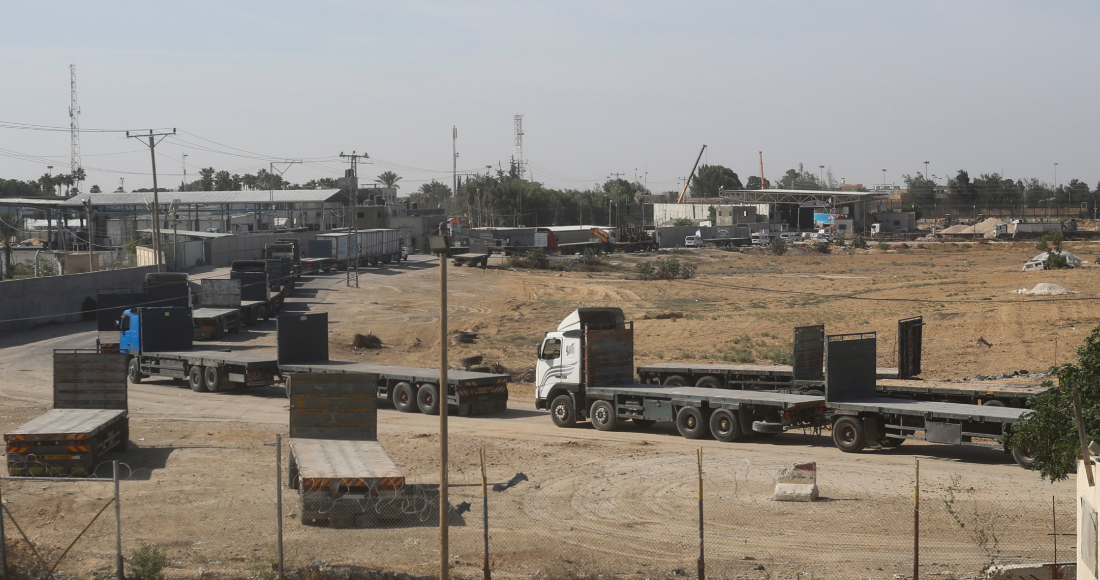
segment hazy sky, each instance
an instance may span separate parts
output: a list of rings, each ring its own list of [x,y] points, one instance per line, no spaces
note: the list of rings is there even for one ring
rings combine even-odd
[[[615,172],[646,179],[652,190],[670,190],[688,173],[702,143],[709,145],[704,161],[731,167],[742,179],[759,174],[758,151],[763,151],[765,174],[772,180],[800,162],[855,183],[895,182],[925,169],[942,178],[959,170],[1044,180],[1064,182],[1078,177],[1094,188],[1100,179],[1100,47],[1100,3],[1094,2],[394,2],[91,2],[53,3],[8,1],[0,4],[0,80],[0,121],[68,127],[69,63],[76,63],[82,128],[177,128],[188,133],[164,141],[157,150],[161,186],[178,186],[184,152],[190,179],[205,165],[238,173],[254,172],[276,157],[315,159],[285,173],[292,183],[342,174],[339,152],[365,151],[376,161],[359,172],[365,178],[393,168],[407,193],[433,177],[451,184],[451,126],[458,126],[459,171],[506,164],[513,151],[513,114],[524,114],[524,151],[537,180],[554,187],[589,188]],[[84,133],[81,142],[88,182],[110,192],[124,176],[126,188],[151,187],[149,150],[116,133]],[[0,129],[0,177],[27,179],[69,168],[69,133]]]

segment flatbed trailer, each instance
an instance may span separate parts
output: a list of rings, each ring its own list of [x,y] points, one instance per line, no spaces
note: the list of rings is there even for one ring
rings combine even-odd
[[[197,308],[192,311],[193,331],[193,339],[201,340],[217,339],[230,332],[239,332],[242,325],[240,309],[228,308]]]
[[[1029,410],[1009,407],[898,399],[877,396],[873,370],[876,357],[876,333],[859,333],[826,337],[826,391],[825,402],[835,445],[843,452],[859,452],[872,442],[885,447],[895,447],[908,439],[923,440],[935,443],[1001,448],[1010,453],[1021,467],[1030,468],[1033,460],[1023,449],[1008,449],[1004,442],[1012,427]]]
[[[1054,387],[1038,385],[1021,385],[1001,383],[990,381],[968,381],[912,380],[886,379],[877,381],[877,391],[879,395],[894,398],[904,398],[925,401],[937,401],[989,406],[1026,407],[1028,399],[1046,392]]]
[[[126,450],[129,432],[126,390],[125,356],[118,353],[104,353],[93,350],[54,350],[54,409],[4,434],[9,476],[85,476],[93,474],[104,453]]]
[[[825,407],[822,397],[762,391],[717,390],[708,388],[624,384],[586,388],[583,404],[592,423],[598,430],[614,430],[623,420],[630,420],[639,427],[647,427],[659,421],[674,421],[680,434],[686,438],[697,439],[712,435],[719,441],[729,442],[753,435],[773,435],[792,429],[812,428],[821,425]],[[558,414],[551,408],[556,424]]]
[[[232,387],[243,388],[272,385],[279,376],[278,361],[274,356],[213,350],[192,350],[193,333],[190,309],[172,307],[168,308],[143,308],[125,311],[120,322],[119,348],[127,357],[124,366],[131,382],[137,384],[147,377],[161,377],[187,381],[192,390],[199,392],[213,392],[226,390]]]
[[[295,374],[288,376],[287,390],[290,401],[288,455],[288,486],[298,491],[300,520],[303,524],[316,523],[338,528],[355,527],[375,527],[387,520],[398,520],[411,515],[430,515],[433,507],[425,500],[434,496],[438,507],[438,485],[432,490],[406,484],[404,475],[377,440],[377,417],[376,376],[371,374]]]
[[[328,360],[328,326],[327,313],[287,315],[278,317],[277,336],[279,368],[281,373],[366,374],[377,375],[378,397],[388,399],[399,412],[418,412],[435,415],[439,413],[439,369],[334,361]],[[459,415],[499,413],[507,410],[509,375],[455,370],[448,370],[447,391],[447,402]]]
[[[795,380],[794,368],[789,365],[733,364],[680,363],[661,363],[641,366],[637,368],[638,377],[644,383],[674,386],[694,386],[708,388],[783,391],[823,393],[823,380]],[[876,378],[897,378],[898,368],[881,367],[876,369]]]

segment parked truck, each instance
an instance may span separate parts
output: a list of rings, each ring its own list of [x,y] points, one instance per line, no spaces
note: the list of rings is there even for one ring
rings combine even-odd
[[[193,350],[193,330],[191,309],[175,307],[144,307],[124,311],[119,322],[119,343],[121,351],[126,355],[125,365],[130,381],[137,385],[146,377],[161,377],[187,381],[192,390],[199,392],[215,392],[229,389],[272,385],[279,376],[278,362],[275,357],[254,354],[207,350]]]
[[[306,246],[305,255],[301,261],[302,272],[305,274],[317,274],[323,272],[328,272],[336,268],[336,262],[333,257],[333,251],[332,247],[335,242],[330,238],[326,237],[314,240],[309,240]]]
[[[192,310],[193,340],[218,339],[228,333],[240,332],[243,315],[241,307],[241,280],[204,279],[200,282],[201,290],[198,296],[199,307]]]
[[[288,486],[298,491],[300,520],[303,524],[316,523],[338,528],[357,527],[376,527],[386,521],[416,516],[430,517],[438,503],[438,487],[407,485],[402,473],[377,440],[377,409],[376,386],[379,376],[369,373],[333,374],[295,374],[287,378],[287,393],[290,400],[289,423]]]
[[[665,385],[650,385],[633,383],[633,329],[617,307],[579,308],[560,324],[557,331],[546,334],[540,346],[536,366],[536,408],[549,410],[555,425],[571,428],[578,420],[589,419],[598,430],[613,430],[627,420],[642,428],[659,421],[674,421],[682,436],[695,439],[712,436],[721,441],[733,441],[748,434],[771,435],[794,429],[831,428],[834,444],[843,452],[859,452],[872,442],[885,448],[900,446],[907,438],[939,443],[1004,448],[1022,467],[1030,468],[1031,459],[1023,449],[1008,449],[1004,441],[1012,426],[1027,410],[1015,408],[882,398],[876,392],[876,337],[874,333],[827,336],[824,342],[824,395]]]
[[[275,243],[265,245],[263,256],[266,259],[282,259],[287,261],[289,269],[294,277],[298,278],[302,272],[299,242],[296,238],[277,238]]]
[[[402,256],[400,234],[396,229],[369,229],[365,230],[357,230],[360,246],[361,264],[377,265],[381,264],[400,263]]]
[[[536,408],[549,410],[554,423],[560,427],[572,427],[577,421],[587,419],[599,430],[613,430],[628,420],[640,427],[648,427],[659,421],[674,421],[680,433],[686,438],[699,439],[711,434],[720,441],[732,441],[756,434],[763,436],[774,435],[789,429],[812,427],[821,423],[824,410],[824,398],[790,393],[716,389],[686,386],[658,386],[637,383],[633,376],[633,324],[624,320],[621,309],[614,307],[587,307],[578,309],[563,320],[556,331],[547,333],[539,347],[536,368]]]
[[[469,245],[464,252],[452,254],[451,256],[454,266],[461,266],[464,264],[473,267],[479,266],[483,268],[487,266],[487,262],[491,252],[489,244],[484,240],[476,238],[469,239]]]
[[[143,291],[147,296],[150,305],[167,307],[171,306],[182,307],[190,307],[194,304],[188,274],[164,272],[162,273],[147,273],[143,286]]]
[[[250,326],[256,323],[259,318],[266,320],[275,315],[281,310],[283,303],[283,291],[272,291],[267,261],[259,260],[233,261],[230,280],[239,280],[241,285],[241,306],[242,320],[244,324]]]
[[[277,337],[279,368],[284,375],[295,373],[369,373],[378,374],[378,396],[390,401],[398,411],[409,413],[418,411],[432,415],[439,414],[440,397],[438,369],[330,361],[328,357],[328,313],[281,315],[277,320]],[[499,413],[507,409],[509,375],[456,370],[448,370],[447,401],[458,415]]]
[[[112,451],[125,451],[129,439],[125,355],[94,350],[54,350],[54,394],[53,409],[5,434],[6,453],[9,476],[91,476],[105,454]]]

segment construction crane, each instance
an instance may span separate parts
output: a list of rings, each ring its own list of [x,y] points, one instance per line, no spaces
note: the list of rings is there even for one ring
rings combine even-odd
[[[699,155],[696,160],[692,170],[688,177],[686,181],[683,189],[676,203],[683,203],[686,194],[697,167],[707,146],[708,145],[704,144],[701,149]]]

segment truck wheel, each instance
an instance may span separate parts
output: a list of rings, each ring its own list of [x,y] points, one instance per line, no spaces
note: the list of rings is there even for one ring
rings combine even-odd
[[[983,406],[1000,407],[1006,407],[1005,403],[999,400],[992,399],[994,400],[987,400],[982,403]]]
[[[648,428],[653,426],[657,422],[654,420],[650,420],[638,418],[632,418],[632,421],[635,426],[639,428]]]
[[[134,384],[140,384],[142,380],[142,376],[140,370],[140,364],[137,357],[132,357],[128,364],[128,376],[130,381]]]
[[[685,386],[689,383],[685,378],[679,375],[669,375],[665,380],[663,384],[667,386]]]
[[[553,400],[550,408],[552,420],[557,427],[568,428],[576,426],[576,414],[572,398],[568,395],[560,395]]]
[[[416,399],[414,395],[412,386],[406,382],[398,382],[390,393],[390,397],[396,410],[405,413],[411,413],[417,410]]]
[[[741,439],[743,435],[740,423],[737,415],[725,409],[714,410],[709,423],[712,435],[719,441],[724,442],[732,442]]]
[[[191,389],[196,392],[205,392],[205,386],[203,382],[202,367],[197,366],[193,366],[189,369],[188,378],[188,382]]]
[[[594,403],[590,409],[589,417],[592,423],[598,430],[605,431],[610,431],[615,430],[618,426],[618,421],[611,403],[601,400]]]
[[[845,416],[839,419],[835,422],[832,428],[834,444],[843,452],[852,453],[861,451],[866,445],[864,430],[862,423],[858,418]]]
[[[419,408],[422,413],[428,415],[437,415],[439,412],[439,390],[435,385],[428,383],[422,384],[417,392],[416,402]]]
[[[708,430],[707,423],[700,409],[695,407],[687,406],[681,408],[677,415],[676,423],[679,431],[682,436],[689,439],[701,439],[706,437]]]
[[[222,378],[217,367],[205,367],[203,374],[204,374],[206,389],[210,392],[216,392],[221,388],[227,386],[222,384]]]
[[[706,376],[698,380],[694,387],[701,388],[710,388],[714,389],[721,388],[721,385],[718,379],[712,376]]]
[[[1014,447],[1012,450],[1012,455],[1017,464],[1021,467],[1028,470],[1033,470],[1034,459],[1026,449],[1019,447]]]

